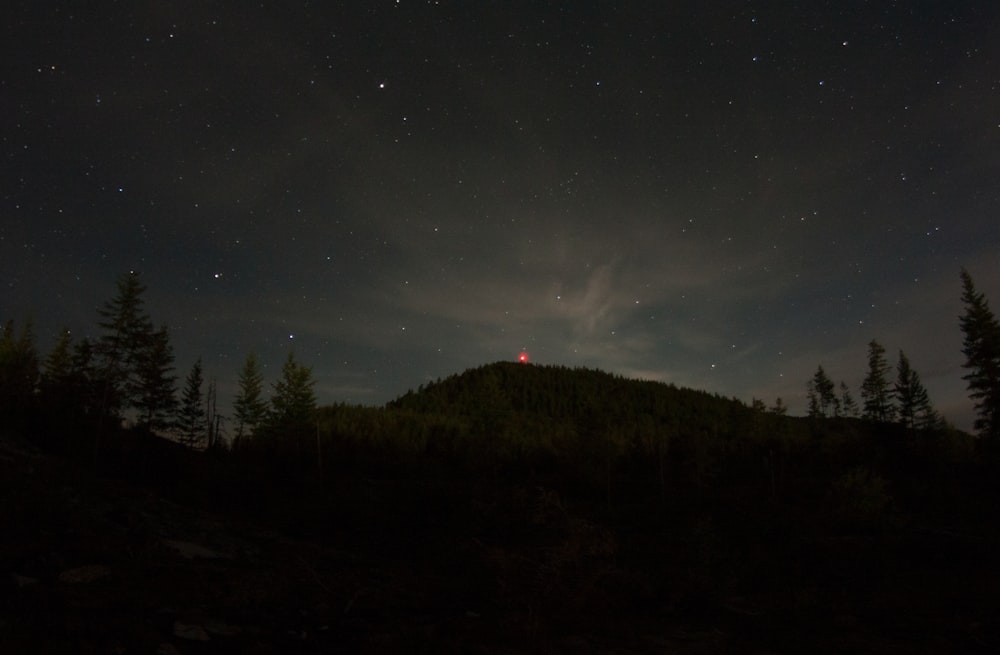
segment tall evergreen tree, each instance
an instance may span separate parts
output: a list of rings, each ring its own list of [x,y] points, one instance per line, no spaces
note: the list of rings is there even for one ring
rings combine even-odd
[[[977,291],[970,274],[963,268],[960,273],[963,286],[962,301],[966,310],[960,318],[960,325],[964,335],[963,350],[966,360],[962,366],[970,371],[962,377],[967,381],[967,387],[974,402],[977,415],[974,426],[980,436],[997,445],[1000,440],[1000,323],[990,309],[984,294]]]
[[[836,413],[838,406],[837,398],[834,392],[835,386],[821,365],[820,365],[808,385],[809,416],[816,417],[826,417],[832,412]]]
[[[777,397],[774,404],[769,411],[774,414],[779,415],[783,415],[787,414],[787,405],[783,401],[781,397]]]
[[[160,329],[151,334],[136,363],[138,379],[135,405],[139,413],[139,423],[151,431],[165,430],[171,426],[171,420],[175,413],[177,404],[176,395],[176,376],[172,375],[174,359],[167,326],[163,325]]]
[[[46,385],[58,384],[67,380],[72,375],[73,363],[72,335],[69,329],[65,328],[61,330],[54,346],[45,359],[43,373],[43,379]]]
[[[32,327],[30,321],[25,324],[18,335],[13,320],[7,320],[0,334],[0,412],[10,416],[19,415],[30,408],[34,401],[39,378],[39,359]]]
[[[148,347],[153,330],[152,323],[145,313],[143,294],[146,289],[140,282],[138,273],[131,272],[120,277],[117,283],[117,296],[99,310],[99,325],[103,332],[97,345],[97,353],[100,359],[99,367],[102,378],[104,412],[111,415],[119,415],[120,411],[134,406],[141,387],[138,370],[144,349]]]
[[[252,435],[264,421],[267,415],[268,406],[266,401],[263,397],[263,375],[256,354],[250,351],[239,374],[238,392],[233,404],[234,416],[236,423],[236,441]]]
[[[859,413],[859,409],[857,404],[853,397],[849,388],[844,381],[841,381],[840,388],[839,407],[841,411],[841,415],[849,417],[857,417]]]
[[[311,369],[299,364],[295,359],[294,354],[290,352],[283,367],[281,379],[274,384],[269,421],[271,427],[280,432],[299,432],[312,424],[316,401],[313,388],[315,383]]]
[[[73,344],[71,384],[73,396],[80,410],[87,415],[96,415],[100,408],[101,392],[98,388],[97,375],[94,368],[95,350],[93,342],[86,337]]]
[[[60,331],[53,348],[45,358],[39,385],[42,408],[53,418],[58,417],[67,421],[74,413],[82,413],[79,383],[75,376],[74,347],[70,330],[65,328]]]
[[[893,405],[889,377],[892,370],[885,357],[885,348],[874,339],[868,345],[868,371],[861,386],[861,396],[863,401],[862,416],[867,419],[880,422],[892,422],[895,412]]]
[[[180,441],[191,447],[196,447],[204,445],[206,434],[206,418],[202,395],[203,373],[201,359],[199,358],[192,367],[187,377],[182,395],[175,425]]]
[[[908,429],[924,428],[935,425],[938,419],[931,405],[928,394],[920,379],[918,374],[911,366],[909,360],[904,352],[900,349],[897,367],[897,377],[893,391],[897,409],[897,421]]]

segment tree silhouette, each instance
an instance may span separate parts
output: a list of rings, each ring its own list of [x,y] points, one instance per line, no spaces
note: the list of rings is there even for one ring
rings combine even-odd
[[[280,431],[295,431],[312,424],[316,401],[313,389],[315,382],[312,377],[312,370],[298,363],[290,351],[283,366],[281,379],[274,383],[269,422],[271,427]]]
[[[863,401],[862,416],[867,419],[882,422],[892,422],[895,412],[892,401],[889,375],[892,370],[885,357],[885,348],[874,339],[868,345],[868,371],[861,386],[861,396]]]
[[[937,422],[937,416],[931,406],[927,392],[916,371],[912,369],[909,360],[904,352],[900,349],[897,370],[897,378],[893,389],[893,393],[897,407],[897,419],[899,423],[908,429],[926,428],[934,426]]]
[[[238,392],[233,404],[236,431],[235,438],[237,442],[253,434],[264,421],[267,415],[267,403],[263,397],[263,377],[257,357],[254,352],[250,352],[247,356],[239,375],[238,386]]]
[[[974,400],[977,417],[973,425],[980,435],[994,443],[1000,441],[1000,324],[990,309],[984,294],[977,291],[970,274],[963,268],[960,273],[963,286],[962,300],[966,311],[960,318],[960,326],[964,335],[963,350],[966,360],[962,366],[970,371],[962,377],[967,381],[970,397]]]
[[[44,410],[52,420],[63,421],[68,420],[78,409],[79,405],[75,397],[73,379],[73,348],[71,332],[64,327],[60,332],[52,349],[45,358],[39,383],[39,399]]]
[[[39,361],[31,323],[27,322],[17,335],[13,320],[7,320],[0,335],[0,412],[12,418],[23,413],[29,409],[33,401],[39,378]]]
[[[840,390],[839,405],[841,411],[841,415],[849,417],[857,417],[859,412],[858,406],[846,383],[841,380],[839,390]]]
[[[67,384],[72,375],[73,369],[73,351],[72,336],[69,328],[62,328],[53,348],[45,359],[41,383],[43,388],[47,393],[60,388]]]
[[[138,273],[132,271],[118,279],[116,297],[104,305],[99,311],[100,320],[99,325],[103,332],[97,344],[97,354],[100,360],[99,371],[104,386],[102,402],[104,414],[118,416],[121,410],[135,406],[141,387],[138,371],[144,351],[149,345],[153,329],[149,317],[145,314],[143,295],[146,289],[140,282]]]
[[[783,401],[781,397],[777,397],[774,404],[769,411],[774,414],[782,416],[787,414],[788,407]]]
[[[181,441],[190,447],[196,447],[202,445],[206,435],[206,415],[202,400],[203,371],[200,357],[195,363],[187,376],[177,416],[176,425],[177,432]]]
[[[72,357],[71,391],[75,403],[83,414],[89,416],[96,415],[100,409],[101,399],[95,366],[95,348],[93,342],[86,337],[74,343]]]
[[[807,387],[808,407],[808,415],[812,417],[827,417],[831,411],[835,414],[839,413],[839,402],[834,392],[835,386],[833,382],[828,376],[822,366],[820,365],[813,377],[808,383]]]
[[[163,325],[159,330],[150,334],[146,347],[142,350],[136,363],[138,376],[137,393],[135,405],[139,412],[139,422],[144,428],[153,432],[169,428],[177,405],[175,394],[176,386],[176,377],[172,375],[174,359],[167,326]]]

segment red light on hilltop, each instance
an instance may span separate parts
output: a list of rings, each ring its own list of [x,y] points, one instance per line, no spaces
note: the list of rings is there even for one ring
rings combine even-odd
[[[527,353],[525,352],[521,352],[518,357],[518,361],[523,364],[527,364],[529,362],[529,358]]]

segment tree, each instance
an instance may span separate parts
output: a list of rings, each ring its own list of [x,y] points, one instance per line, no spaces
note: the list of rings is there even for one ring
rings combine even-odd
[[[167,326],[163,325],[158,331],[151,333],[144,349],[140,352],[136,363],[137,383],[137,391],[135,405],[139,412],[139,424],[151,431],[164,430],[170,427],[172,418],[176,410],[177,403],[175,395],[176,387],[176,377],[172,375],[174,358]]]
[[[51,417],[69,421],[75,414],[83,414],[82,391],[82,384],[76,373],[76,361],[75,348],[70,330],[64,327],[60,332],[52,349],[45,358],[39,385],[41,404],[45,412]]]
[[[787,405],[785,405],[781,397],[777,397],[774,404],[769,411],[774,414],[779,415],[783,415],[787,414]]]
[[[58,387],[65,383],[72,375],[73,365],[72,334],[68,328],[62,328],[53,348],[45,359],[42,377],[42,384],[46,387]]]
[[[206,434],[206,415],[202,400],[203,371],[200,357],[195,363],[187,376],[175,425],[180,441],[191,447],[201,446]]]
[[[861,388],[861,396],[863,401],[862,416],[867,419],[880,422],[891,422],[895,414],[895,410],[893,406],[889,378],[892,369],[885,357],[885,348],[874,339],[868,345],[868,371]]]
[[[236,433],[235,438],[238,442],[246,436],[252,436],[265,419],[267,415],[267,404],[263,397],[263,377],[256,354],[251,352],[247,356],[239,375],[239,389],[233,404],[234,416],[236,423]]]
[[[39,378],[39,361],[31,323],[27,322],[21,330],[20,334],[16,334],[13,320],[7,320],[0,335],[0,411],[7,415],[20,414],[29,409],[34,401]]]
[[[121,410],[134,406],[141,387],[138,371],[143,352],[150,342],[153,330],[151,321],[144,311],[144,301],[142,296],[146,289],[140,282],[138,273],[131,272],[120,277],[117,283],[117,296],[102,307],[99,311],[100,320],[99,325],[103,332],[97,344],[97,353],[100,359],[100,373],[104,387],[102,404],[104,413],[117,416]]]
[[[826,417],[831,410],[836,414],[839,410],[839,403],[834,393],[835,385],[820,365],[808,385],[809,417]]]
[[[217,385],[214,377],[209,380],[205,401],[207,440],[207,447],[210,449],[223,448],[224,444],[221,428],[221,423],[224,418],[217,410]]]
[[[894,385],[893,394],[896,400],[898,423],[911,430],[931,426],[937,422],[936,415],[931,406],[927,392],[921,382],[918,374],[911,366],[909,360],[904,352],[900,349],[897,367],[897,378]]]
[[[966,359],[963,367],[970,371],[962,378],[967,381],[967,387],[974,402],[977,415],[974,426],[980,436],[995,444],[1000,441],[1000,324],[990,309],[984,294],[977,291],[970,274],[963,268],[960,273],[963,286],[962,300],[966,311],[960,318],[960,324],[964,337],[962,351]]]
[[[858,406],[845,382],[841,381],[840,388],[839,407],[841,411],[841,415],[851,417],[857,417],[859,412]]]
[[[95,350],[93,342],[86,337],[74,343],[72,358],[71,391],[73,398],[81,412],[86,415],[96,415],[100,408],[100,396],[96,381],[98,376],[95,371]]]
[[[295,360],[294,354],[290,352],[283,367],[281,379],[274,384],[269,421],[270,427],[280,432],[299,434],[303,429],[312,425],[316,401],[313,389],[315,382],[312,377],[312,369],[301,365]]]

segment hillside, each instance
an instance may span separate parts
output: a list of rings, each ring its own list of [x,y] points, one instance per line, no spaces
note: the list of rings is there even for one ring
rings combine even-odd
[[[601,416],[612,422],[634,422],[637,416],[646,415],[658,421],[667,420],[681,422],[742,412],[746,408],[741,402],[703,392],[652,381],[628,379],[598,370],[503,362],[497,362],[466,371],[427,385],[388,404],[388,408],[427,413],[442,413],[476,419],[488,412],[507,418],[518,415],[532,419],[542,417],[555,421],[575,423],[588,416]]]

